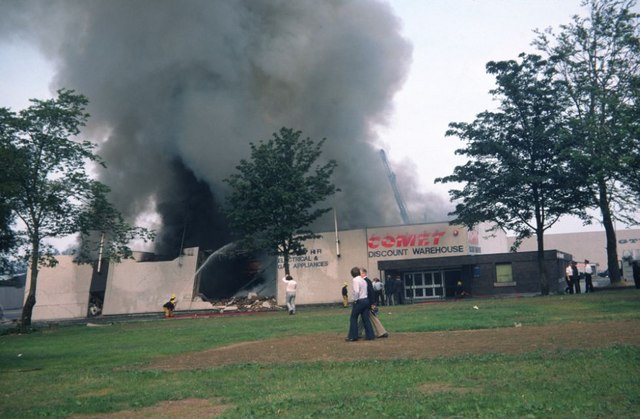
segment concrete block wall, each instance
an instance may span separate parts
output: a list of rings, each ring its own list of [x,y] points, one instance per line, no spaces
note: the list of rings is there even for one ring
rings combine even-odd
[[[78,265],[73,262],[73,256],[57,256],[58,264],[55,268],[41,268],[38,274],[38,279],[36,291],[36,303],[32,315],[32,321],[80,318],[86,317],[89,303],[89,291],[91,282],[92,270],[92,265]],[[31,285],[30,270],[27,274],[27,281],[25,289],[25,301]]]

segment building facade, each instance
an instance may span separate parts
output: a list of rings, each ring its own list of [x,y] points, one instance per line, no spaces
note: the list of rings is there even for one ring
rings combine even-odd
[[[351,287],[350,269],[355,266],[367,268],[370,278],[378,278],[384,283],[392,278],[400,280],[402,300],[408,303],[455,297],[460,290],[473,296],[520,294],[535,294],[541,291],[535,239],[525,240],[517,254],[508,252],[513,240],[502,233],[488,236],[485,224],[473,230],[443,222],[324,232],[320,238],[306,241],[307,254],[290,258],[290,273],[298,282],[297,305],[341,303],[341,290],[345,282]],[[126,260],[117,264],[104,262],[102,268],[74,264],[71,256],[58,256],[59,264],[54,268],[44,268],[40,271],[33,320],[48,320],[92,317],[92,302],[99,298],[101,314],[126,314],[158,312],[173,293],[178,297],[178,310],[210,310],[212,305],[200,298],[199,273],[207,262],[198,261],[198,248],[185,249],[181,257],[168,261],[146,261],[145,255],[136,253],[136,260]],[[569,261],[589,259],[599,272],[606,268],[605,232],[545,235],[544,265],[551,293],[564,291],[564,269]],[[640,230],[622,230],[618,232],[618,252],[624,269],[623,258],[640,256]],[[275,293],[278,305],[285,305],[284,265],[281,257],[277,262],[277,277],[269,280],[276,285],[267,287],[269,297]],[[19,283],[20,287],[0,287],[0,301],[7,309],[7,299],[16,293],[24,301],[24,290],[29,288],[29,274],[25,283]],[[623,275],[632,278],[631,274],[623,269]],[[220,280],[230,280],[225,274]]]
[[[571,254],[578,263],[589,259],[590,264],[595,265],[597,273],[607,271],[607,260],[606,237],[604,230],[593,232],[582,232],[544,235],[544,244],[546,249],[561,249]],[[624,229],[616,231],[617,252],[624,280],[631,281],[633,276],[630,260],[640,260],[640,229]],[[536,235],[524,240],[519,248],[519,252],[534,251],[537,247]],[[509,246],[513,244],[514,238],[509,238]]]
[[[484,233],[488,226],[483,225],[474,230],[446,223],[423,224],[368,228],[359,230],[339,231],[323,233],[320,238],[305,242],[308,253],[303,256],[293,257],[290,262],[290,273],[298,283],[296,302],[302,304],[338,303],[341,299],[340,291],[345,282],[351,285],[350,270],[354,266],[366,268],[370,278],[378,278],[384,282],[391,278],[399,277],[402,284],[401,298],[407,302],[417,302],[454,296],[458,282],[462,282],[463,289],[467,294],[487,295],[541,292],[535,251],[517,254],[507,253],[508,241],[505,234],[498,232],[490,236]],[[556,292],[564,277],[564,267],[572,255],[553,250],[545,253],[545,268],[548,274],[551,292]],[[285,284],[279,280],[277,302],[284,305]],[[282,257],[277,265],[280,279],[285,275]]]
[[[142,253],[134,252],[134,259],[123,260],[119,263],[104,263],[99,269],[89,264],[79,265],[73,262],[73,256],[57,256],[58,265],[54,267],[43,267],[39,272],[36,293],[36,303],[32,315],[33,321],[82,318],[91,317],[91,303],[96,298],[100,299],[101,314],[113,315],[161,312],[163,303],[168,301],[171,295],[177,295],[177,310],[188,310],[211,309],[211,304],[200,300],[194,288],[198,248],[187,248],[180,257],[170,261],[145,262]],[[30,277],[27,273],[26,290],[30,288]]]

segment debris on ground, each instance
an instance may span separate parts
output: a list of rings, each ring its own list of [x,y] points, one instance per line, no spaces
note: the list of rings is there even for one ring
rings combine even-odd
[[[213,310],[217,310],[221,313],[238,312],[251,312],[274,311],[282,310],[282,307],[278,306],[274,297],[261,297],[254,294],[245,297],[235,297],[228,299],[209,300],[212,305]]]

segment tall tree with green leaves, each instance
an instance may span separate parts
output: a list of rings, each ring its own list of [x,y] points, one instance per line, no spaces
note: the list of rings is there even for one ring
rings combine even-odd
[[[564,112],[567,99],[564,90],[555,80],[555,72],[541,56],[520,54],[518,61],[489,62],[486,67],[488,73],[495,75],[497,88],[490,92],[500,105],[497,111],[480,113],[472,123],[451,123],[446,135],[457,137],[467,142],[466,148],[457,150],[456,154],[467,156],[469,160],[465,165],[456,167],[452,175],[437,179],[436,182],[452,182],[464,184],[463,188],[449,191],[452,201],[457,202],[453,222],[471,227],[487,220],[495,223],[493,228],[515,232],[517,236],[516,247],[523,238],[536,234],[541,293],[545,295],[549,293],[548,277],[544,267],[544,232],[556,223],[561,216],[571,213],[581,213],[581,206],[570,193],[574,179],[570,174],[560,146],[566,134]]]
[[[17,167],[19,167],[19,155],[14,146],[3,139],[7,136],[0,134],[0,258],[4,253],[13,250],[17,244],[17,239],[12,227],[15,216],[11,210],[10,203],[11,199],[17,194],[18,188],[15,172]],[[2,123],[9,115],[5,109],[0,109],[0,127],[4,126]]]
[[[89,116],[85,111],[89,100],[71,90],[62,89],[57,92],[57,97],[49,100],[31,100],[32,104],[17,114],[5,108],[0,111],[0,136],[2,144],[13,148],[18,156],[11,174],[15,192],[5,203],[18,221],[19,229],[15,233],[26,245],[25,253],[30,262],[30,284],[21,318],[21,326],[25,328],[31,325],[32,310],[35,305],[39,270],[41,266],[56,266],[51,246],[46,245],[44,240],[48,238],[64,237],[76,233],[87,233],[94,230],[106,232],[114,221],[119,224],[119,215],[106,201],[107,187],[89,176],[86,169],[89,162],[104,167],[104,162],[94,153],[95,143],[77,138]],[[112,247],[107,246],[103,257],[128,256],[126,242]],[[123,236],[111,236],[111,240],[128,239],[134,236],[149,237],[145,229],[134,229],[123,224],[119,226],[131,234]],[[101,209],[100,217],[96,217],[97,208]]]
[[[289,260],[291,255],[301,255],[306,253],[303,241],[320,237],[309,229],[309,225],[331,209],[317,206],[325,199],[335,193],[336,188],[330,180],[337,163],[331,159],[323,164],[318,162],[325,139],[315,142],[309,138],[301,138],[302,132],[282,127],[269,141],[261,141],[257,144],[251,143],[251,155],[249,160],[242,159],[236,168],[238,172],[224,180],[231,186],[231,191],[227,198],[228,204],[228,213],[233,230],[247,249],[264,250],[283,257],[285,272],[289,274]]]
[[[78,219],[78,232],[80,236],[80,243],[76,256],[76,263],[91,263],[100,259],[107,259],[112,262],[116,262],[133,257],[133,253],[128,244],[135,240],[140,240],[144,242],[155,240],[155,232],[142,227],[130,226],[121,214],[108,199],[110,189],[105,185],[99,182],[91,182],[89,193],[91,197],[83,207]]]
[[[550,57],[571,99],[570,113],[573,138],[567,144],[568,155],[576,175],[580,176],[589,200],[588,207],[599,209],[600,215],[599,220],[605,228],[609,276],[614,284],[622,279],[618,263],[615,219],[630,224],[638,222],[633,213],[637,211],[640,202],[637,185],[632,175],[637,172],[637,151],[640,147],[638,128],[640,76],[640,36],[638,15],[632,11],[636,0],[585,0],[582,6],[587,6],[589,14],[584,18],[575,15],[572,22],[562,26],[557,34],[550,29],[539,33],[535,45]]]

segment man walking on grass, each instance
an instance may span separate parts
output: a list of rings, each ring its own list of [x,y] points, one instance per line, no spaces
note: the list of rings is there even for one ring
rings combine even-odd
[[[370,304],[367,292],[367,284],[364,279],[360,276],[360,268],[354,266],[350,272],[353,279],[353,293],[352,298],[353,302],[348,336],[345,340],[349,342],[353,342],[358,340],[358,318],[360,317],[364,325],[366,340],[372,340],[375,338],[369,316],[370,314]]]

